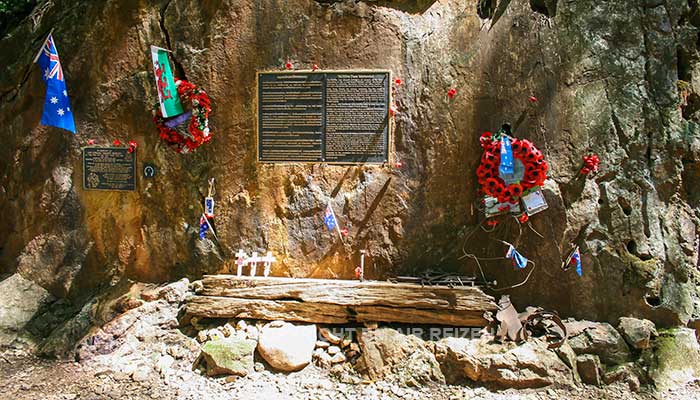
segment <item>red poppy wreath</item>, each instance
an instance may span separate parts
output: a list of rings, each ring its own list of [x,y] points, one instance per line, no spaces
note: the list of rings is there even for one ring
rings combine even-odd
[[[177,92],[183,104],[189,104],[191,109],[182,114],[172,118],[167,119],[163,118],[160,108],[157,103],[154,109],[154,122],[159,132],[160,138],[168,144],[173,146],[178,153],[188,153],[195,150],[200,146],[210,141],[212,136],[208,124],[208,118],[211,111],[210,100],[205,91],[197,87],[193,84],[185,80],[181,80],[176,78],[175,83],[177,87]],[[189,118],[189,123],[186,123]]]
[[[548,165],[541,151],[536,148],[530,140],[510,138],[513,158],[519,160],[523,166],[523,175],[521,181],[508,184],[499,176],[501,141],[499,135],[495,136],[490,132],[486,132],[480,136],[480,143],[483,149],[480,165],[476,172],[478,180],[484,194],[495,198],[501,203],[517,203],[520,197],[529,190],[543,185],[547,175]]]

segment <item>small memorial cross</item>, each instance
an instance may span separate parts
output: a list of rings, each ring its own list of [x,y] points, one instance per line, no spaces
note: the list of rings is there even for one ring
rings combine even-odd
[[[264,262],[264,276],[267,278],[270,272],[271,264],[276,261],[276,259],[272,254],[272,252],[268,251],[266,255],[259,260],[263,262]]]
[[[262,260],[261,259],[258,255],[258,253],[257,252],[253,252],[251,257],[247,260],[248,264],[250,264],[250,276],[253,277],[256,275],[257,263]]]
[[[242,276],[243,270],[243,266],[247,263],[248,257],[246,251],[245,253],[242,249],[238,249],[240,250],[235,254],[235,257],[237,257],[236,261],[237,269],[237,275],[238,277]]]

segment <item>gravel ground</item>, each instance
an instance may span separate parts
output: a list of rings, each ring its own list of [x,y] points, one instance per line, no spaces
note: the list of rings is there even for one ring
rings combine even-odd
[[[449,399],[520,399],[524,400],[585,399],[662,399],[667,400],[700,399],[700,384],[695,382],[682,388],[664,393],[632,393],[623,385],[614,385],[603,388],[584,386],[573,389],[559,388],[555,389],[490,391],[486,389],[445,385],[417,388],[400,387],[389,382],[370,382],[359,384],[345,384],[329,376],[326,372],[311,365],[298,373],[285,374],[266,371],[253,373],[244,378],[207,378],[187,367],[188,362],[176,364],[164,374],[151,373],[138,382],[132,377],[114,372],[90,361],[84,363],[41,359],[15,351],[6,351],[0,354],[0,399],[62,399],[263,399],[267,400],[284,399]]]

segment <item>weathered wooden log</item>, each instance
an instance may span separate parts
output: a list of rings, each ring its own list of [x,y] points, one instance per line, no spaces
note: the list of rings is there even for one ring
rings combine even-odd
[[[199,294],[190,298],[187,303],[187,315],[214,318],[245,318],[267,320],[283,320],[335,324],[353,322],[391,322],[467,326],[484,326],[483,312],[497,309],[493,299],[475,287],[422,286],[413,284],[387,282],[255,277],[239,277],[227,275],[205,276],[202,282],[204,287]]]

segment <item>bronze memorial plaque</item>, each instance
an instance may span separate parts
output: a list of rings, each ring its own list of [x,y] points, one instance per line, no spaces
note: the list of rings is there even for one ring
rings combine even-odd
[[[262,162],[303,162],[354,163],[383,163],[388,161],[389,135],[389,109],[390,105],[389,88],[390,77],[388,71],[354,71],[305,72],[287,71],[283,72],[262,72],[258,74],[258,160]]]
[[[113,190],[130,191],[135,190],[135,153],[129,153],[128,148],[110,147],[87,147],[83,149],[83,187],[87,190]]]

